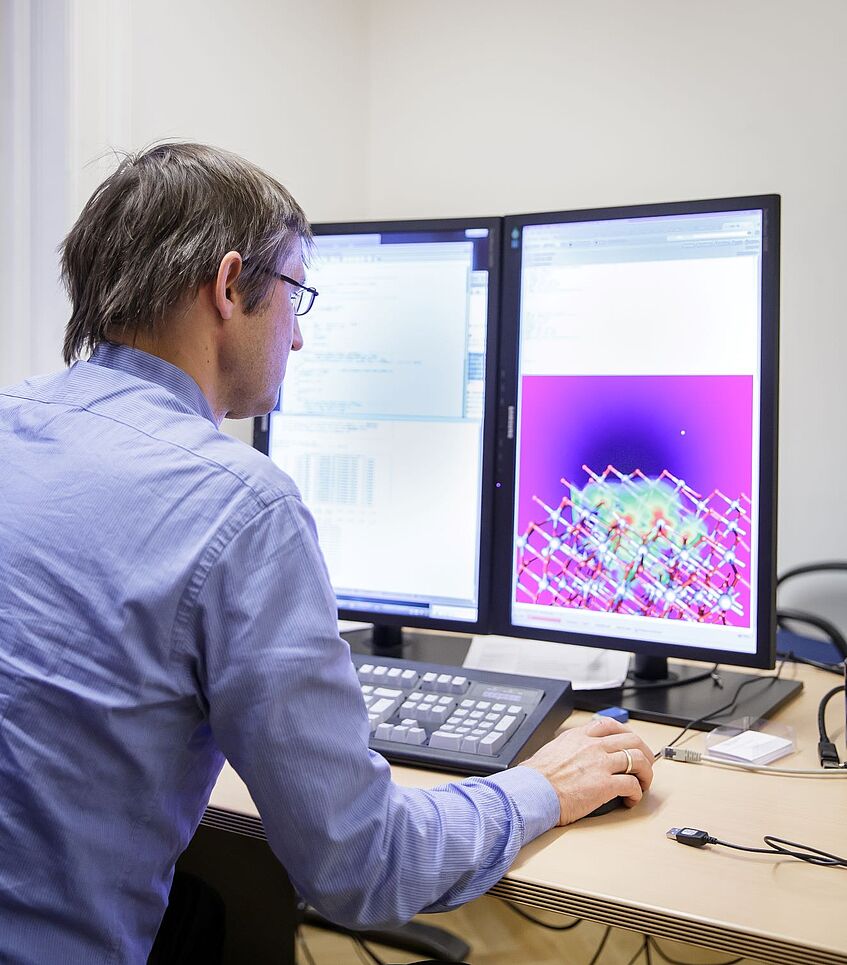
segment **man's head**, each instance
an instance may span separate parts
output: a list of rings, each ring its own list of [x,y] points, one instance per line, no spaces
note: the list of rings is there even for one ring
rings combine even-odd
[[[285,188],[261,169],[233,154],[199,144],[163,143],[125,158],[114,173],[99,185],[63,244],[62,273],[72,301],[72,313],[65,335],[64,356],[68,365],[104,341],[122,342],[155,351],[179,365],[188,355],[214,354],[214,386],[223,415],[243,416],[273,407],[289,351],[302,343],[290,299],[297,288],[275,276],[280,272],[303,282],[303,248],[310,244],[311,234],[304,212]],[[185,366],[196,378],[197,359]],[[193,327],[182,324],[191,318]]]

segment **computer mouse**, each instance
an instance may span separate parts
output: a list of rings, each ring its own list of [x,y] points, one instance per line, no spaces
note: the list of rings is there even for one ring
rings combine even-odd
[[[620,807],[624,807],[624,800],[621,796],[616,796],[588,813],[585,817],[592,817],[604,815]]]

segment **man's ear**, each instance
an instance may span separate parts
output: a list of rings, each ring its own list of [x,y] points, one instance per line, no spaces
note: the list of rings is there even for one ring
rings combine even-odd
[[[236,251],[230,251],[225,254],[220,263],[213,290],[213,301],[222,319],[227,320],[231,318],[235,305],[237,294],[234,289],[235,283],[242,270],[243,262],[240,253]]]

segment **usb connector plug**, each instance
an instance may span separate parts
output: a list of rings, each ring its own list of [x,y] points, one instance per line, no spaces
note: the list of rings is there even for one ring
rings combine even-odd
[[[671,828],[666,833],[667,837],[682,844],[697,848],[701,848],[706,845],[716,843],[716,839],[704,831],[691,828],[686,827],[682,828]]]

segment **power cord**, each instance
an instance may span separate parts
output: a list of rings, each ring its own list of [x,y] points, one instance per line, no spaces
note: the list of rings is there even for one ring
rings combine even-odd
[[[548,923],[536,918],[528,913],[512,902],[501,899],[502,904],[524,919],[542,928],[553,931],[567,931],[575,928],[583,923],[584,919],[576,919],[570,923],[562,925],[557,925]]]
[[[603,950],[610,936],[613,927],[609,925],[606,928],[598,948],[589,963],[589,965],[597,965]]]
[[[354,943],[354,946],[360,959],[370,965],[387,965],[384,961],[377,956],[359,936],[352,935],[351,937]],[[364,953],[367,957],[363,957],[361,953]]]
[[[838,651],[843,659],[847,659],[847,640],[835,625],[827,619],[805,611],[790,609],[777,609],[777,622],[779,626],[785,628],[785,624],[796,622],[817,628],[823,632]]]
[[[841,768],[842,766],[835,744],[829,738],[826,730],[825,717],[826,708],[830,700],[837,694],[845,692],[845,684],[831,689],[821,700],[818,711],[818,724],[819,734],[818,753],[821,767],[829,769]]]
[[[778,587],[788,580],[801,575],[820,572],[841,571],[847,571],[847,561],[841,560],[834,561],[825,561],[797,566],[786,571],[777,578],[776,585]]]
[[[847,661],[847,640],[844,636],[831,622],[813,614],[796,610],[781,610],[777,609],[777,621],[782,627],[785,621],[794,621],[813,626],[823,631],[840,653],[843,659]],[[778,576],[776,583],[777,589],[789,580],[803,575],[827,572],[847,572],[847,560],[831,560],[801,565],[789,569]]]
[[[296,941],[308,965],[316,965],[315,960],[312,955],[301,929],[299,927],[295,933]]]
[[[670,828],[666,834],[668,838],[688,846],[699,848],[709,845],[717,845],[745,852],[784,856],[816,865],[826,867],[847,868],[847,859],[804,844],[790,841],[771,835],[762,836],[767,848],[754,848],[723,841],[702,830],[686,827],[682,828]]]
[[[649,683],[639,684],[625,684],[621,689],[624,694],[673,688],[685,686],[711,678],[715,680],[718,685],[722,686],[719,673],[719,665],[715,664],[711,669],[692,676],[674,680],[661,680]]]
[[[647,940],[660,958],[671,965],[694,965],[694,963],[689,963],[676,959],[670,957],[658,944],[654,938],[647,936]],[[721,963],[713,963],[713,965],[737,965],[744,960],[741,956]]]
[[[747,686],[763,681],[767,681],[769,685],[779,679],[785,663],[784,658],[778,666],[776,674],[752,677],[742,681],[736,688],[732,699],[727,703],[694,720],[690,721],[681,731],[666,747],[673,747],[679,743],[685,734],[698,724],[710,719],[733,708],[737,702],[741,691]],[[654,754],[654,760],[664,756],[664,748]]]
[[[829,664],[796,654],[791,650],[786,652],[777,652],[776,656],[779,659],[810,666],[842,677],[844,671],[844,663]]]
[[[645,956],[645,965],[652,965],[651,952],[651,944],[647,935],[644,935],[641,945],[632,957],[628,960],[627,965],[633,965],[642,954]]]

